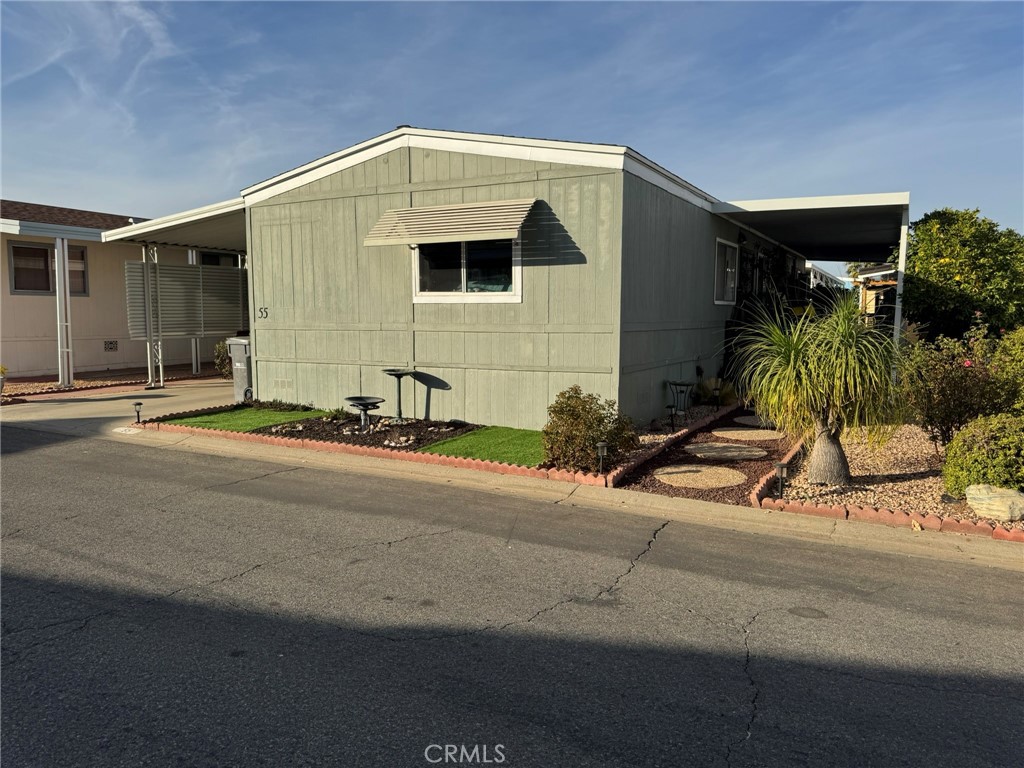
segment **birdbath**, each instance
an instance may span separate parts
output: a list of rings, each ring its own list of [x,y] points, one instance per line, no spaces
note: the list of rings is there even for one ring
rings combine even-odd
[[[412,375],[416,372],[411,369],[388,368],[382,370],[385,374],[396,378],[397,398],[397,416],[393,423],[401,424],[405,423],[402,413],[401,396],[402,389],[401,385],[403,377]]]
[[[354,408],[360,411],[361,431],[366,433],[369,422],[368,412],[379,408],[379,404],[384,402],[383,398],[368,396],[354,396],[345,398]]]

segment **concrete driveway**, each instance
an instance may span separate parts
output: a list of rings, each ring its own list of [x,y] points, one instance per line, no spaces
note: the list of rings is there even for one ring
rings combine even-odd
[[[232,382],[203,380],[198,382],[186,381],[173,383],[162,389],[152,390],[138,389],[127,391],[122,387],[28,397],[26,402],[7,405],[0,409],[0,421],[11,426],[29,426],[35,430],[82,437],[109,437],[114,429],[129,426],[135,419],[134,402],[143,402],[142,418],[147,419],[183,411],[228,404],[234,401]]]

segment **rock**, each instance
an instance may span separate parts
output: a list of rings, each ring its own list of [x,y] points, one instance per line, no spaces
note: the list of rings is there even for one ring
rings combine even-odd
[[[967,503],[978,516],[1008,522],[1024,519],[1024,494],[1017,490],[998,488],[994,486],[981,484],[968,486],[966,490]]]

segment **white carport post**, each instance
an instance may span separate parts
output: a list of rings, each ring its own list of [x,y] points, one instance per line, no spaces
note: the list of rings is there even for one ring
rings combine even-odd
[[[902,215],[898,256],[897,277],[896,298],[894,316],[894,341],[899,344],[901,335],[902,317],[902,297],[904,282],[904,276],[906,264],[909,223],[909,206],[904,206]]]
[[[164,388],[164,370],[162,352],[161,313],[158,262],[158,252],[156,247],[143,245],[143,275],[147,344],[147,361],[148,377],[147,388]],[[155,293],[155,309],[152,301]]]
[[[200,373],[200,349],[198,336],[191,339],[192,374],[196,375]],[[196,249],[189,249],[187,255],[189,265],[196,265],[198,262],[198,253]]]
[[[68,253],[68,242],[66,238],[55,238],[54,252],[55,256],[55,272],[56,282],[55,286],[57,317],[58,386],[64,388],[73,387],[73,354],[72,350]]]

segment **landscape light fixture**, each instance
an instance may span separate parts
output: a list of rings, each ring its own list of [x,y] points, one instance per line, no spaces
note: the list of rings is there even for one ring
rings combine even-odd
[[[141,424],[141,419],[140,415],[143,404],[141,401],[138,401],[133,404],[136,415],[136,422]]]
[[[674,434],[676,428],[676,424],[675,420],[678,410],[674,403],[667,406],[670,413],[670,419],[671,429]]]
[[[596,445],[599,458],[599,474],[603,474],[603,463],[604,459],[607,455],[608,443],[605,441],[599,441]]]
[[[782,462],[777,462],[775,465],[776,476],[778,485],[778,494],[777,498],[782,499],[784,493],[785,481],[788,475],[788,465]]]
[[[715,399],[717,405],[721,406],[721,385],[720,380],[715,384],[713,392]]]

